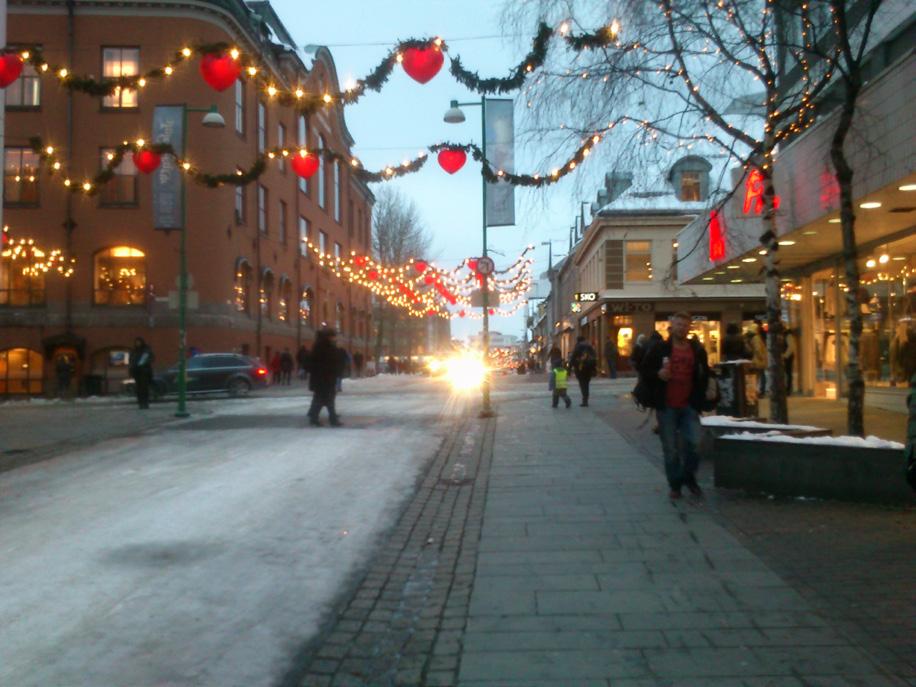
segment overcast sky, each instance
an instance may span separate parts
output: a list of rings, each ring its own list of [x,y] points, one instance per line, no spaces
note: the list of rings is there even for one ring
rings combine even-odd
[[[525,55],[529,46],[515,37],[502,38],[498,15],[500,3],[493,0],[345,0],[314,2],[299,0],[272,0],[273,5],[299,46],[316,43],[330,47],[342,84],[365,76],[398,40],[439,35],[448,41],[452,54],[460,54],[466,67],[484,76],[502,76]],[[370,93],[344,113],[355,142],[354,152],[368,168],[376,169],[412,157],[428,145],[442,140],[480,143],[480,107],[464,108],[468,120],[461,125],[443,123],[442,117],[451,99],[479,101],[479,95],[466,90],[450,76],[447,59],[440,73],[424,86],[414,82],[398,67],[381,93]],[[449,269],[466,257],[481,254],[481,168],[472,160],[454,176],[448,176],[432,158],[422,171],[392,182],[416,203],[433,239],[432,260]],[[587,162],[576,174],[585,173],[594,179],[585,199],[569,177],[547,192],[535,192],[521,189],[516,192],[516,226],[489,229],[489,247],[506,255],[494,254],[498,269],[511,263],[527,244],[555,238],[554,257],[566,253],[569,227],[582,199],[593,200],[601,169],[589,169]],[[517,149],[516,172],[542,172],[532,164],[544,156],[545,151]],[[524,331],[521,312],[512,318],[492,318],[490,330],[519,335]],[[481,322],[455,319],[451,330],[458,339],[478,330]],[[547,248],[539,246],[536,252],[536,275],[547,268]]]

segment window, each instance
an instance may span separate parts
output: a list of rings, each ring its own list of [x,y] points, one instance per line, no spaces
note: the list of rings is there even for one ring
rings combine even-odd
[[[252,270],[250,265],[245,260],[240,260],[237,265],[234,277],[234,302],[236,311],[250,316],[250,300],[251,278]]]
[[[341,173],[339,160],[334,160],[333,167],[333,215],[336,222],[341,223]]]
[[[41,82],[38,73],[33,65],[25,63],[19,78],[6,89],[6,107],[12,109],[38,109],[41,104]]]
[[[239,185],[235,187],[234,193],[235,215],[235,221],[239,224],[244,224],[246,215],[246,191],[244,186]]]
[[[236,79],[234,87],[235,99],[235,129],[238,134],[244,135],[245,115],[245,83],[240,79]]]
[[[136,76],[139,72],[139,48],[106,47],[102,49],[103,70],[103,77],[113,79],[123,76]],[[138,108],[138,97],[135,89],[117,87],[113,94],[103,98],[103,107],[113,109]]]
[[[308,148],[308,125],[305,115],[299,115],[297,122],[297,142],[300,147]],[[299,189],[304,193],[308,193],[308,180],[300,178],[298,182]]]
[[[14,261],[10,255],[6,257],[0,257],[0,306],[9,306],[20,307],[42,305],[45,301],[45,280],[44,271],[39,269],[30,269],[31,266],[20,258]]]
[[[326,204],[325,193],[325,175],[326,171],[325,166],[325,161],[323,153],[325,144],[322,136],[318,136],[319,158],[318,181],[318,187],[317,191],[318,195],[318,206],[324,209]]]
[[[261,233],[266,234],[268,233],[267,215],[267,190],[263,185],[258,185],[257,196],[258,210],[258,228]]]
[[[319,249],[322,254],[326,254],[328,246],[328,237],[325,231],[319,231]]]
[[[145,304],[147,282],[145,255],[142,251],[128,246],[118,246],[97,252],[94,259],[94,304],[120,306]]]
[[[286,127],[282,124],[278,124],[277,133],[277,146],[282,149],[286,144]],[[286,159],[281,154],[279,157],[279,163],[280,171],[285,174],[286,172]]]
[[[310,239],[310,229],[308,220],[300,216],[298,220],[299,250],[299,254],[303,256],[308,255],[308,242]]]
[[[300,294],[299,309],[299,317],[301,322],[307,324],[311,324],[311,320],[313,311],[314,294],[312,288],[304,285]]]
[[[120,164],[113,170],[114,176],[107,184],[103,184],[100,189],[100,204],[104,206],[129,206],[136,205],[138,201],[137,192],[137,170],[134,164],[132,154],[125,154]],[[115,153],[115,149],[101,149],[101,167],[106,167]]]
[[[39,205],[39,188],[38,183],[39,161],[38,155],[29,148],[19,147],[5,148],[4,189],[4,202],[8,205]]]
[[[269,269],[265,269],[262,273],[259,286],[259,304],[261,316],[267,319],[272,319],[273,303],[273,274]]]
[[[279,201],[278,224],[279,240],[284,243],[286,243],[287,237],[287,205],[283,200]]]
[[[625,263],[626,267],[625,278],[627,282],[652,281],[651,249],[652,241],[625,241]]]
[[[257,126],[258,152],[262,153],[266,150],[267,144],[267,126],[266,117],[267,119],[266,107],[264,103],[259,101],[257,105]]]
[[[334,257],[338,259],[340,259],[342,254],[342,246],[339,242],[335,242],[334,245]]]
[[[680,177],[680,188],[679,199],[683,201],[701,201],[701,191],[700,172],[696,171],[682,171]]]
[[[277,319],[282,322],[290,322],[290,315],[289,308],[292,298],[292,286],[288,278],[282,278],[280,284],[278,298],[278,308]]]
[[[43,366],[43,357],[38,351],[22,348],[14,348],[0,351],[0,395],[31,394],[42,394]]]

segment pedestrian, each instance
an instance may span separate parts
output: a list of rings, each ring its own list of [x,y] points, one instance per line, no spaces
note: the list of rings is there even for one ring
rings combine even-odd
[[[64,399],[69,397],[73,368],[69,355],[65,354],[58,355],[55,367],[57,382],[57,390],[59,398]]]
[[[308,413],[310,425],[315,426],[322,426],[319,418],[322,408],[327,407],[331,426],[338,427],[341,423],[335,407],[336,387],[337,381],[341,374],[341,358],[336,343],[336,331],[332,328],[327,327],[320,330],[316,341],[312,349],[309,362],[309,389],[314,393]]]
[[[562,354],[557,346],[553,346],[549,353],[550,374],[548,387],[552,392],[552,407],[557,409],[560,398],[563,399],[567,409],[571,408],[571,400],[567,392],[568,386],[568,371],[562,357]]]
[[[269,362],[268,367],[271,373],[271,379],[273,384],[281,384],[281,357],[279,351],[275,351]]]
[[[154,356],[151,348],[142,337],[136,337],[129,359],[129,372],[135,383],[135,390],[139,409],[149,409],[150,390],[153,376],[153,366]]]
[[[741,332],[740,327],[735,323],[729,323],[726,328],[726,333],[723,341],[722,350],[723,357],[725,361],[740,360],[747,360],[751,359],[751,353],[748,349],[745,339]]]
[[[794,362],[796,358],[797,346],[796,332],[790,328],[785,331],[784,348],[783,355],[786,379],[786,395],[791,396],[793,388],[793,378]]]
[[[608,370],[608,377],[611,379],[617,379],[617,368],[619,351],[615,337],[611,336],[606,342],[604,352]]]
[[[579,336],[570,360],[570,367],[575,374],[578,381],[582,397],[580,406],[584,407],[588,407],[590,382],[597,372],[597,355],[593,346],[586,340],[584,336]]]
[[[652,395],[659,423],[659,430],[664,456],[666,477],[670,488],[669,498],[680,499],[682,487],[686,486],[695,497],[703,496],[695,477],[699,461],[698,450],[701,432],[699,415],[710,402],[709,396],[710,376],[706,351],[696,339],[687,339],[692,318],[686,313],[680,312],[672,316],[669,339],[651,347],[643,360],[640,370],[652,388]]]
[[[280,372],[282,385],[291,385],[291,376],[294,365],[294,361],[288,347],[286,347],[280,357]]]
[[[309,354],[308,348],[303,343],[299,348],[296,355],[296,360],[298,368],[298,375],[301,380],[305,380],[308,374]]]
[[[356,377],[362,377],[362,374],[364,362],[364,357],[362,352],[358,351],[353,354],[353,363]]]

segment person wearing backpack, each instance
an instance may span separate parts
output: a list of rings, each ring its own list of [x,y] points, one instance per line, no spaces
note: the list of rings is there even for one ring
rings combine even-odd
[[[696,481],[696,473],[699,462],[698,450],[701,431],[699,415],[715,402],[714,383],[710,383],[710,373],[706,351],[696,339],[687,339],[692,317],[683,311],[671,316],[669,339],[653,346],[645,355],[640,370],[651,391],[653,406],[656,410],[665,464],[665,471],[670,490],[670,499],[680,499],[682,487],[686,486],[695,497],[702,497],[702,491]]]
[[[579,336],[570,360],[570,366],[577,378],[582,396],[582,401],[579,406],[588,407],[590,381],[595,375],[597,371],[597,354],[593,346],[586,340],[584,336]]]

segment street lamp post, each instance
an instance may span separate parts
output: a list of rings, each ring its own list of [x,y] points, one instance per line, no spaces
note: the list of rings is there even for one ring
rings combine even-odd
[[[444,121],[448,123],[461,123],[465,122],[465,116],[460,107],[465,106],[481,106],[481,150],[483,158],[487,157],[486,132],[486,99],[483,95],[479,102],[468,102],[460,103],[456,100],[451,101],[449,110],[444,114]],[[489,361],[490,338],[489,333],[489,276],[485,275],[481,282],[482,304],[482,343],[485,366]],[[482,176],[482,254],[484,258],[488,257],[487,236],[487,185],[486,178]],[[490,392],[490,374],[487,368],[482,387],[482,407],[480,417],[490,417],[494,415],[491,405]]]
[[[178,404],[175,417],[189,417],[186,406],[187,394],[187,308],[188,276],[186,236],[187,231],[186,194],[184,185],[182,185],[182,213],[183,217],[179,248],[179,280],[178,289],[179,335],[178,388]],[[195,108],[184,105],[183,110],[182,143],[182,155],[187,157],[187,144],[188,112],[206,113],[202,120],[202,125],[208,128],[221,128],[225,126],[225,120],[219,113],[216,105],[206,108]]]

